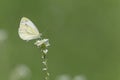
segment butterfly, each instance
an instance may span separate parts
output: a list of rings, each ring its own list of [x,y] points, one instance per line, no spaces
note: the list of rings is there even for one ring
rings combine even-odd
[[[31,40],[39,38],[41,38],[41,34],[42,36],[41,32],[40,34],[37,28],[31,20],[25,17],[22,17],[20,23],[18,31],[18,33],[21,39],[28,41]]]

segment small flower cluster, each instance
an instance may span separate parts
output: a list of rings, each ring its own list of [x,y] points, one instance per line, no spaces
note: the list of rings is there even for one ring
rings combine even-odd
[[[49,41],[49,39],[44,39],[40,40],[37,40],[34,44],[38,46],[38,47],[42,47],[40,46],[44,45],[47,47],[50,46]]]
[[[48,51],[47,47],[50,46],[49,39],[41,39],[43,40],[38,40],[33,44],[35,45],[39,47],[40,47],[44,54],[45,52],[45,55]]]

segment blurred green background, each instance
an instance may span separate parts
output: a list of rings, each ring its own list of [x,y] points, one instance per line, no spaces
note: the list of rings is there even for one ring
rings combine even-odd
[[[50,80],[55,80],[57,76],[67,74],[73,77],[77,75],[83,75],[89,80],[120,80],[120,0],[0,0],[0,40],[0,80],[10,80],[11,73],[17,65],[22,64],[27,66],[31,72],[31,78],[28,80],[42,80],[41,66],[40,49],[33,45],[35,40],[27,42],[20,39],[18,35],[18,29],[20,20],[23,16],[27,17],[33,21],[45,38],[49,38],[51,46],[49,47],[48,60],[49,71],[51,74]]]

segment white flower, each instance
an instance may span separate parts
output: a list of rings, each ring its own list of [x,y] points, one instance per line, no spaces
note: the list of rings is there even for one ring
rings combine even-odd
[[[46,54],[48,51],[46,48],[45,50],[42,51]]]
[[[46,68],[41,69],[44,71],[45,71],[48,69]]]
[[[37,40],[34,44],[38,46],[39,47],[41,47],[43,45],[46,47],[50,46],[49,41],[48,39],[43,39],[41,40]]]

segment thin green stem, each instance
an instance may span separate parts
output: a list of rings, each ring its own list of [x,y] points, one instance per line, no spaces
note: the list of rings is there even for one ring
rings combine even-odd
[[[41,50],[42,52],[42,62],[43,66],[42,71],[44,75],[44,80],[48,80],[49,79],[49,75],[47,63],[48,59],[47,58],[47,54],[43,52],[45,51]]]

